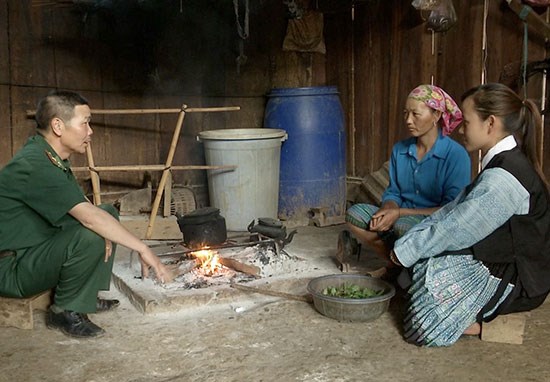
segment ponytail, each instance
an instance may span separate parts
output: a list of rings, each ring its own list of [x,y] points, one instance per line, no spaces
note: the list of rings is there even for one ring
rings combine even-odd
[[[519,117],[522,122],[522,133],[519,141],[521,144],[520,146],[522,151],[534,166],[537,171],[544,181],[544,177],[537,151],[537,131],[541,131],[542,125],[542,118],[538,108],[532,100],[528,99],[522,101],[522,106]]]
[[[489,116],[493,115],[502,118],[505,131],[514,136],[519,145],[520,149],[532,164],[540,177],[547,187],[550,188],[548,183],[545,178],[537,153],[536,147],[537,139],[537,131],[542,131],[542,118],[538,108],[534,102],[528,99],[523,100],[513,91],[505,85],[497,83],[489,83],[470,89],[462,95],[462,101],[472,96],[476,112],[482,120],[486,120]]]

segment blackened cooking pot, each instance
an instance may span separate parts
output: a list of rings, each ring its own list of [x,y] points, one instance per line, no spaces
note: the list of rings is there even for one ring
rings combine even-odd
[[[177,220],[180,230],[183,235],[183,242],[188,247],[194,249],[220,244],[226,241],[227,237],[227,233],[225,219],[221,216],[218,208],[210,207],[205,207],[193,211],[185,215],[179,216]]]

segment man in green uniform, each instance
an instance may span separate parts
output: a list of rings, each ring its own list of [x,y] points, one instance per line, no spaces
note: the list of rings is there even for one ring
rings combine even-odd
[[[16,298],[24,298],[54,288],[54,302],[47,314],[47,326],[76,337],[96,337],[103,334],[104,330],[90,321],[87,314],[110,309],[118,305],[118,300],[98,299],[98,291],[108,289],[113,262],[114,244],[118,243],[139,253],[142,267],[142,276],[147,278],[149,269],[153,267],[156,277],[163,283],[171,280],[171,274],[146,244],[126,230],[119,222],[116,210],[111,206],[95,207],[84,195],[70,169],[69,156],[74,153],[85,153],[93,132],[90,126],[91,112],[87,101],[78,94],[71,92],[53,92],[40,101],[36,114],[37,132],[0,172],[0,296]]]

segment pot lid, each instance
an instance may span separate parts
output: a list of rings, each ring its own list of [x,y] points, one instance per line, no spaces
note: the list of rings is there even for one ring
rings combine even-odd
[[[281,221],[277,219],[271,218],[258,218],[258,223],[261,225],[277,228],[281,228],[283,225]]]
[[[205,208],[200,208],[178,218],[178,224],[182,225],[197,224],[201,224],[208,221],[214,220],[219,217],[220,209],[213,207],[203,207]]]

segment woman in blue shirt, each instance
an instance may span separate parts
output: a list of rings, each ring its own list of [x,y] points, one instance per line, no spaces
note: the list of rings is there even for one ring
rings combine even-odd
[[[462,122],[462,114],[455,101],[441,88],[431,85],[419,85],[409,94],[404,111],[404,120],[411,137],[394,145],[390,162],[390,182],[382,197],[381,207],[368,204],[357,204],[348,209],[346,219],[349,232],[345,231],[340,235],[338,256],[342,258],[347,255],[344,249],[354,247],[348,243],[354,237],[371,248],[386,260],[395,241],[416,224],[455,198],[464,187],[470,183],[471,175],[471,163],[467,150],[448,136]],[[384,276],[386,268],[372,273],[376,276]]]

